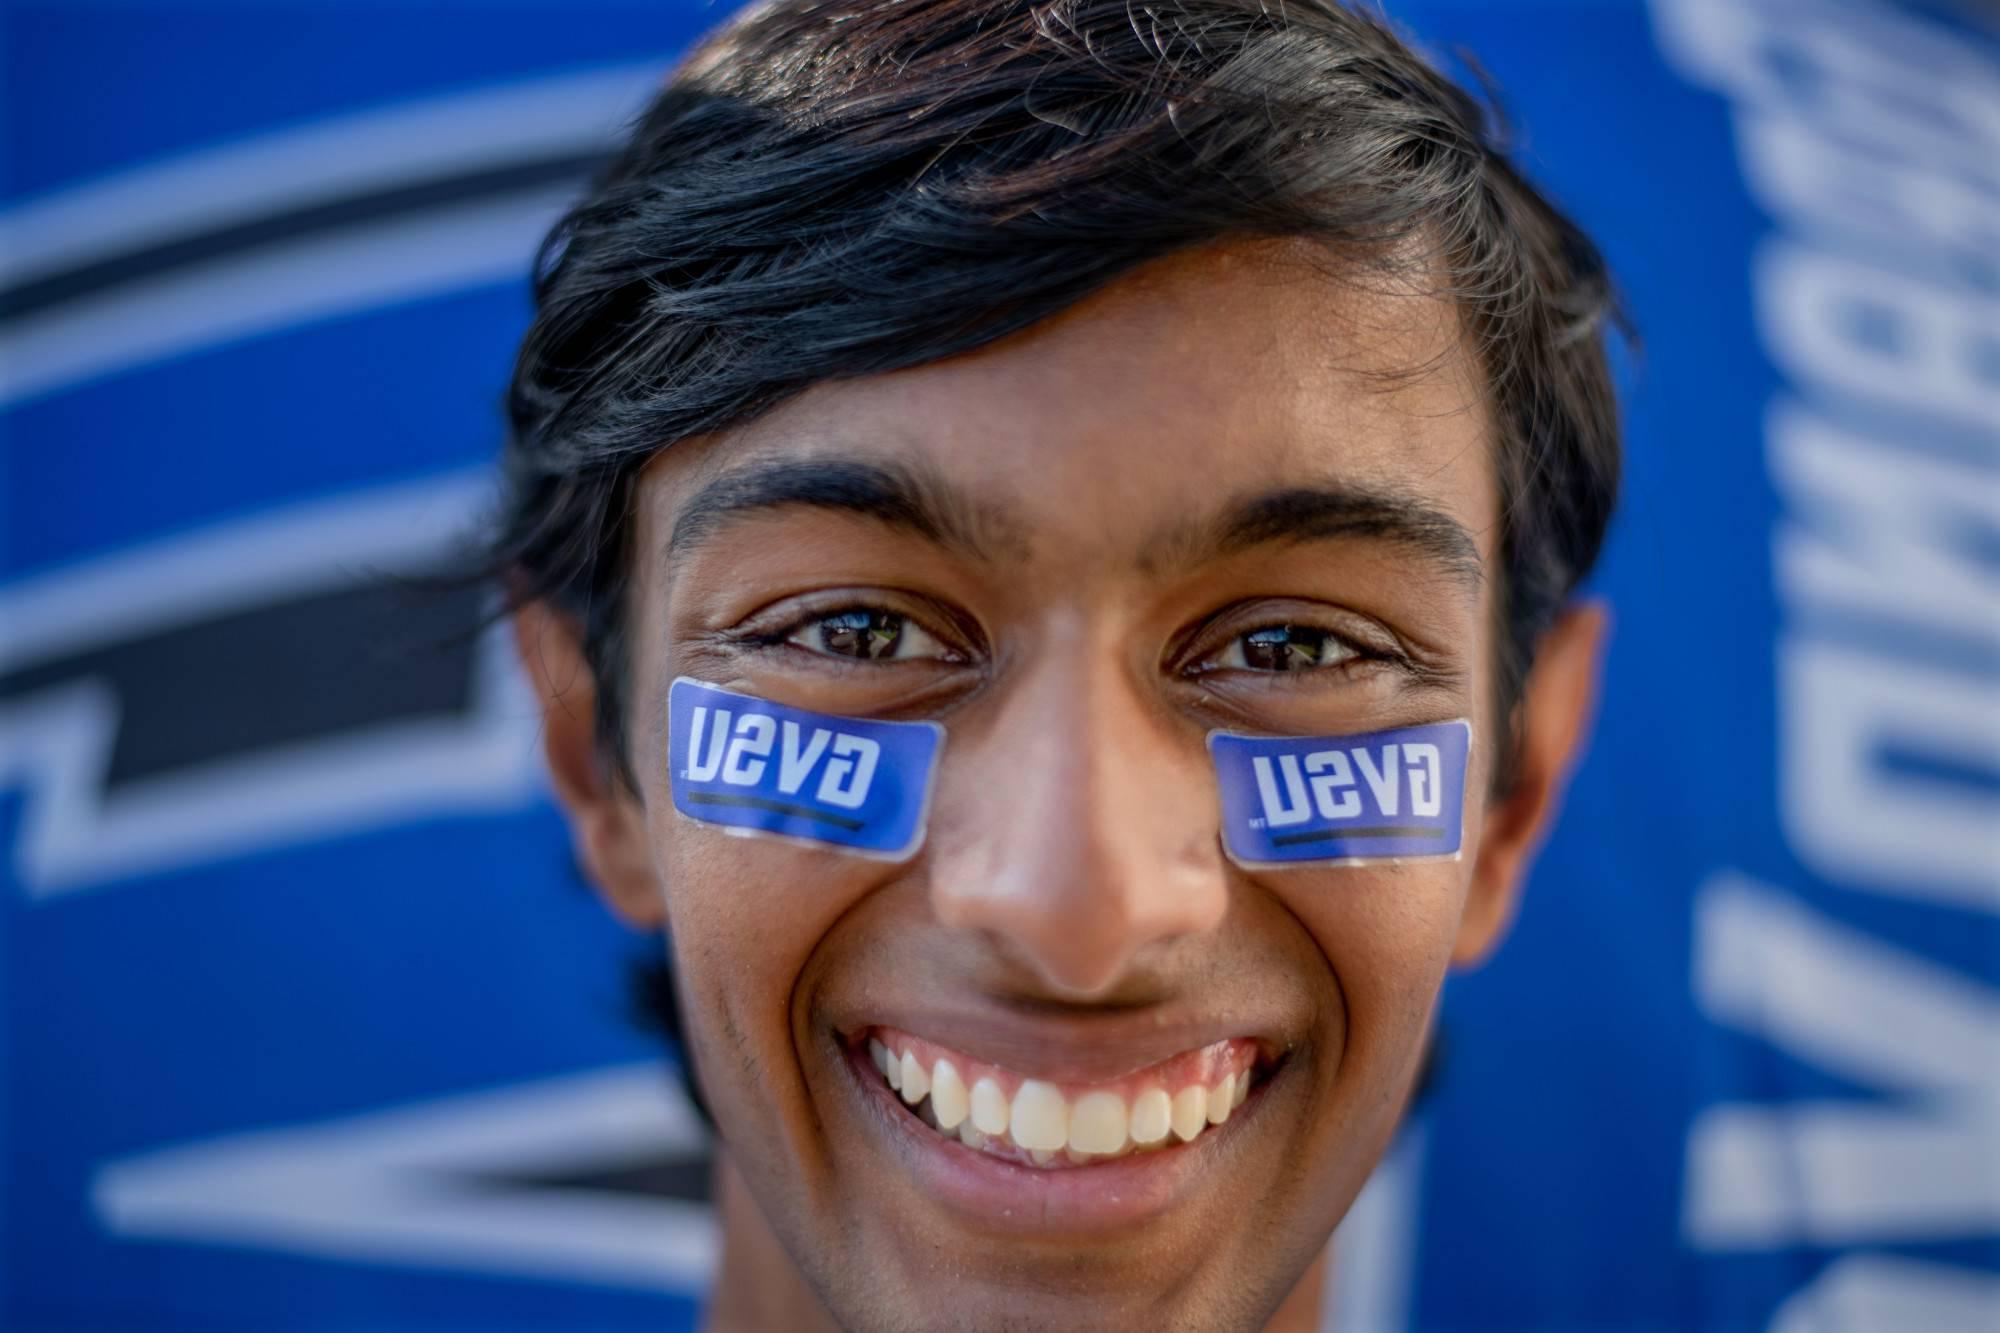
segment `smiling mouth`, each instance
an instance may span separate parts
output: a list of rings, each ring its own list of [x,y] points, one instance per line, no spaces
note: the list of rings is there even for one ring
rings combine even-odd
[[[1020,1074],[893,1029],[874,1028],[867,1037],[867,1053],[877,1074],[914,1116],[940,1135],[988,1156],[1042,1169],[1080,1166],[1179,1146],[1222,1124],[1246,1100],[1259,1076],[1255,1041],[1229,1038],[1179,1055],[1109,1083],[1067,1084]]]

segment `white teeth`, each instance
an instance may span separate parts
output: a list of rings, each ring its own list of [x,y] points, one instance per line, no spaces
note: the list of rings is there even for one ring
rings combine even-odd
[[[1062,1158],[1074,1165],[1190,1141],[1210,1125],[1223,1125],[1248,1096],[1251,1075],[1248,1069],[1228,1074],[1212,1087],[1191,1084],[1170,1095],[1162,1086],[1147,1087],[1129,1106],[1120,1094],[1107,1090],[1085,1092],[1072,1105],[1056,1085],[1039,1079],[1025,1079],[1010,1100],[995,1076],[980,1076],[970,1087],[953,1061],[941,1058],[928,1070],[913,1051],[895,1052],[879,1039],[868,1040],[868,1056],[884,1079],[928,1126],[975,1149],[1022,1150],[1039,1166]]]
[[[1133,1104],[1130,1119],[1130,1136],[1139,1145],[1153,1144],[1165,1139],[1170,1130],[1171,1114],[1171,1099],[1163,1088],[1154,1087],[1140,1094]]]
[[[1027,1149],[1053,1152],[1066,1146],[1068,1107],[1065,1099],[1054,1085],[1035,1079],[1024,1080],[1014,1098],[1009,1123],[1009,1131],[1016,1145]]]
[[[1193,1139],[1203,1128],[1207,1119],[1207,1089],[1197,1084],[1183,1088],[1173,1096],[1171,1106],[1171,1126],[1175,1135],[1185,1142]]]
[[[934,1067],[930,1090],[930,1104],[942,1129],[953,1130],[966,1120],[970,1109],[969,1092],[955,1068],[948,1060],[940,1059]]]
[[[1219,1125],[1225,1122],[1233,1109],[1236,1078],[1228,1074],[1208,1097],[1207,1119],[1210,1124]]]
[[[1096,1154],[1115,1153],[1125,1146],[1127,1138],[1128,1112],[1124,1099],[1115,1092],[1101,1091],[1084,1094],[1070,1111],[1068,1134],[1069,1147],[1078,1151]]]
[[[1010,1103],[995,1079],[983,1076],[976,1081],[971,1091],[970,1108],[972,1122],[979,1131],[987,1136],[998,1136],[1009,1131]]]
[[[906,1102],[913,1106],[924,1099],[930,1091],[930,1078],[913,1053],[907,1051],[902,1055],[900,1092]]]

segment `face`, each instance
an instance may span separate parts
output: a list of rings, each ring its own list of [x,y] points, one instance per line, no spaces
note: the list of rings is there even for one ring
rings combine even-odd
[[[1519,779],[1505,803],[1486,803],[1498,721],[1490,707],[1498,510],[1491,415],[1450,306],[1328,276],[1323,253],[1273,243],[1216,247],[1155,262],[1053,320],[971,355],[890,375],[821,385],[743,429],[675,444],[642,474],[630,587],[629,748],[637,791],[605,781],[589,749],[589,683],[569,626],[538,608],[522,618],[524,657],[548,696],[550,762],[592,877],[628,921],[672,932],[688,1043],[736,1170],[803,1279],[844,1327],[916,1329],[974,1310],[994,1328],[1261,1328],[1317,1253],[1387,1144],[1414,1081],[1444,971],[1492,947],[1584,724],[1599,633],[1595,616],[1571,614],[1545,642],[1524,697]],[[947,732],[922,849],[899,865],[722,832],[678,815],[667,790],[666,690],[681,674],[825,714],[941,722]],[[1223,856],[1208,731],[1334,736],[1456,718],[1474,728],[1463,853],[1456,859],[1244,870]]]

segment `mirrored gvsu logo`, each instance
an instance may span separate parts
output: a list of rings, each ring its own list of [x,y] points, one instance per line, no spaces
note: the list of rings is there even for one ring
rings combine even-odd
[[[1207,739],[1219,782],[1224,845],[1232,859],[1247,866],[1458,855],[1462,843],[1464,787],[1470,748],[1470,723],[1455,721],[1348,736],[1275,738],[1212,732]]]
[[[717,688],[683,676],[670,689],[669,750],[672,795],[676,809],[688,817],[733,831],[800,840],[890,860],[905,859],[921,846],[934,772],[944,733],[938,723],[873,721],[816,713]]]

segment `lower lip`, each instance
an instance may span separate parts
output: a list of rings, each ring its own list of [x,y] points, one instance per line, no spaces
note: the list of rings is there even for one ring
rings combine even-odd
[[[930,1128],[886,1085],[863,1049],[847,1047],[847,1063],[867,1115],[884,1129],[890,1150],[910,1168],[923,1195],[962,1215],[972,1227],[1012,1235],[1054,1238],[1140,1224],[1186,1202],[1208,1176],[1223,1180],[1258,1114],[1276,1070],[1259,1083],[1223,1124],[1207,1126],[1194,1140],[1159,1150],[1079,1165],[1036,1169],[984,1154]]]

